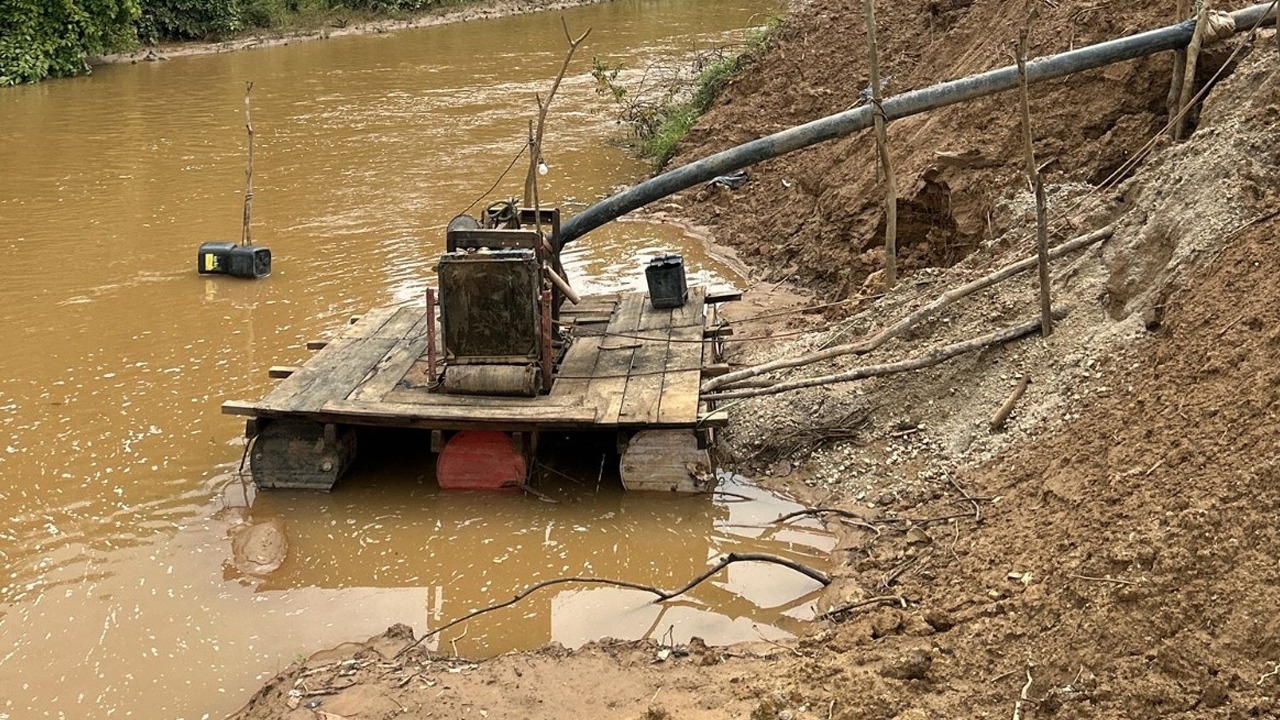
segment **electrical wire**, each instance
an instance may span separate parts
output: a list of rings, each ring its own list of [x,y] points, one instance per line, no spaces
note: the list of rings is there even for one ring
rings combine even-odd
[[[513,158],[505,170],[499,176],[492,185],[464,209],[460,214],[465,214],[492,192],[502,181],[528,149],[529,145],[525,143]]]

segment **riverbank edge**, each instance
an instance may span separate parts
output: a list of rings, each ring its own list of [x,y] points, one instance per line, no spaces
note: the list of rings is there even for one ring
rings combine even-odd
[[[353,23],[339,27],[305,28],[253,29],[235,38],[219,41],[174,41],[141,46],[129,51],[91,56],[86,60],[92,66],[98,66],[167,60],[172,58],[208,55],[288,45],[294,43],[329,39],[335,37],[381,34],[404,30],[541,12],[563,10],[607,2],[611,0],[480,0],[463,5],[428,10],[408,18],[382,18]]]

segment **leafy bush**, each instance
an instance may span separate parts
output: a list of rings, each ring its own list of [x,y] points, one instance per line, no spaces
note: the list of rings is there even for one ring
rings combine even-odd
[[[367,10],[373,12],[400,12],[421,10],[435,3],[431,0],[340,0],[332,4],[355,9]]]
[[[593,58],[592,73],[597,82],[597,91],[610,97],[618,105],[618,120],[632,129],[636,150],[653,161],[655,171],[661,170],[675,153],[677,145],[701,115],[706,112],[730,80],[752,61],[766,53],[783,25],[780,17],[769,17],[764,26],[751,32],[737,53],[719,47],[698,52],[691,61],[671,66],[653,66],[645,70],[640,79],[630,86],[622,75],[624,67]]]
[[[245,0],[142,0],[142,14],[137,34],[144,42],[153,43],[163,39],[208,39],[234,33],[244,27]]]
[[[125,47],[134,41],[136,21],[139,15],[138,0],[60,0],[54,3],[43,0],[8,0],[0,9],[0,86],[36,81],[46,77],[71,75],[88,71],[87,55]]]

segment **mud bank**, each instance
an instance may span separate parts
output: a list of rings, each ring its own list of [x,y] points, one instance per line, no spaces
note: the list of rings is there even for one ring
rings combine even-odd
[[[236,717],[397,717],[822,718],[919,720],[934,717],[1269,717],[1277,713],[1277,568],[1274,424],[1280,401],[1280,378],[1272,367],[1280,328],[1280,191],[1280,73],[1271,30],[1253,44],[1244,38],[1209,51],[1198,78],[1213,85],[1186,143],[1157,140],[1145,161],[1115,179],[1110,176],[1165,126],[1170,57],[1155,57],[1053,83],[1033,96],[1038,152],[1048,167],[1055,243],[1110,225],[1111,237],[1054,264],[1054,303],[1070,313],[1049,338],[1026,338],[900,378],[827,385],[738,404],[724,442],[727,462],[829,508],[828,527],[841,534],[827,607],[838,611],[798,642],[721,648],[600,641],[572,653],[555,647],[474,663],[409,651],[408,628],[311,658],[282,672]],[[754,268],[759,291],[794,282],[815,290],[802,304],[842,303],[811,312],[748,298],[739,319],[751,341],[733,345],[732,361],[749,364],[866,337],[952,288],[1029,254],[1034,217],[1021,179],[1019,127],[1003,95],[890,126],[900,176],[916,183],[899,208],[906,278],[888,294],[877,282],[881,195],[866,133],[763,164],[741,190],[702,189],[674,198],[658,209],[707,226]],[[680,158],[689,159],[847,106],[865,74],[860,2],[822,0],[797,6],[768,59],[740,78],[693,134]],[[882,7],[882,48],[896,92],[1003,64],[1021,23],[1000,1],[927,2]],[[870,355],[829,360],[811,371],[833,372],[907,357],[1035,314],[1036,284],[1023,276],[952,307]],[[1133,0],[1116,4],[1062,2],[1043,12],[1032,36],[1037,55],[1171,22],[1163,4]],[[991,430],[988,421],[1024,374],[1032,381],[1004,428]]]

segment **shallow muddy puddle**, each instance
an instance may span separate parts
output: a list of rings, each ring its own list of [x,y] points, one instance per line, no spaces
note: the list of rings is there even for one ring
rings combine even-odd
[[[640,575],[655,584],[683,583],[690,570],[755,532],[731,527],[753,503],[620,497],[616,490],[548,479],[547,491],[572,497],[554,505],[528,497],[441,496],[412,459],[365,467],[331,496],[263,495],[249,509],[224,506],[243,447],[243,422],[219,411],[223,400],[260,397],[273,386],[266,369],[306,361],[305,345],[374,306],[418,302],[433,277],[447,221],[486,193],[522,147],[536,92],[545,92],[563,60],[563,33],[556,13],[98,69],[93,76],[0,90],[0,330],[0,596],[0,720],[46,717],[218,718],[239,706],[263,679],[301,655],[407,622],[420,630],[560,571]],[[563,12],[572,29],[594,28],[552,107],[541,196],[571,213],[646,172],[645,165],[609,143],[618,130],[588,71],[592,54],[639,68],[711,45],[735,42],[774,7],[760,0],[613,2]],[[640,636],[651,626],[729,639],[758,632],[741,619],[750,605],[760,633],[790,633],[804,610],[783,607],[808,589],[760,598],[747,588],[773,586],[772,570],[735,566],[659,616],[641,600],[602,587],[547,594],[469,627],[457,650],[478,655],[557,640],[569,646],[598,635]],[[640,286],[648,257],[660,250],[680,250],[697,280],[734,282],[734,272],[678,228],[629,220],[603,228],[570,248],[565,261],[572,280],[586,292]],[[197,276],[193,265],[200,242],[239,239],[244,181],[243,91],[254,81],[255,164],[254,238],[274,252],[273,276],[255,283]],[[280,568],[256,578],[236,568],[230,536],[240,522],[280,520],[289,545]],[[492,195],[518,194],[523,179],[518,166]],[[706,608],[733,601],[715,618]],[[692,537],[696,551],[674,553]]]
[[[557,578],[586,576],[634,582],[671,590],[685,585],[727,552],[766,552],[822,569],[835,540],[811,520],[775,525],[771,521],[801,506],[723,472],[717,494],[696,496],[652,495],[622,492],[611,457],[606,473],[536,471],[538,496],[515,492],[440,492],[431,476],[429,458],[399,452],[397,460],[355,470],[332,495],[292,492],[254,492],[234,482],[226,487],[224,516],[233,524],[263,525],[287,539],[288,554],[276,570],[255,574],[245,557],[231,557],[225,575],[257,593],[286,595],[301,588],[340,592],[361,588],[377,592],[366,601],[401,608],[399,618],[422,634],[484,607],[504,602],[533,584]],[[695,635],[713,644],[791,636],[812,616],[819,583],[784,567],[758,563],[735,563],[687,594],[660,605],[644,590],[586,584],[559,585],[538,591],[513,606],[467,621],[432,639],[431,648],[476,658],[557,642],[572,647],[605,637],[631,639],[667,637],[683,643]]]

